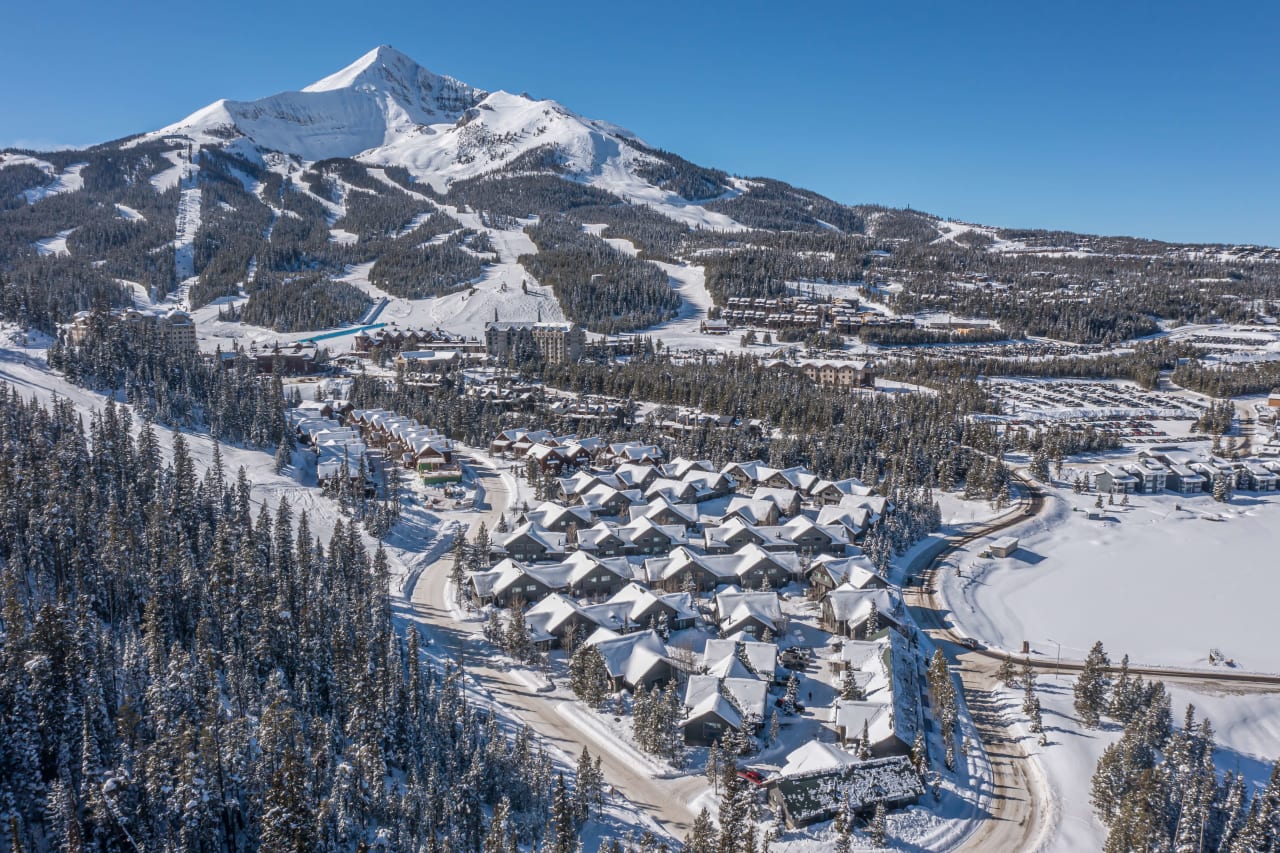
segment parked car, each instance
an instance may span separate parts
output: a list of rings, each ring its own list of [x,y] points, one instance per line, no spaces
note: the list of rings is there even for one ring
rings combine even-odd
[[[975,650],[981,647],[979,643],[976,639],[970,637],[964,637],[959,639],[959,644],[966,648]]]
[[[812,654],[811,650],[800,648],[789,648],[781,652],[779,658],[782,665],[786,668],[796,670],[804,670],[807,666]]]
[[[737,771],[737,777],[757,786],[763,786],[766,782],[766,778],[758,771],[751,769],[741,769]]]

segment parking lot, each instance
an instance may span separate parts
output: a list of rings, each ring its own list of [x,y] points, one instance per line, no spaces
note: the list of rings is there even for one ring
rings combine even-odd
[[[1203,409],[1199,402],[1179,395],[1146,390],[1132,383],[1122,382],[1010,379],[992,379],[984,384],[1003,407],[1003,416],[997,420],[1007,429],[1032,428],[1051,422],[1084,428],[1089,427],[1114,432],[1127,444],[1147,444],[1160,443],[1171,438],[1170,426],[1190,423],[1200,416]],[[1182,439],[1184,430],[1179,429],[1177,437]]]

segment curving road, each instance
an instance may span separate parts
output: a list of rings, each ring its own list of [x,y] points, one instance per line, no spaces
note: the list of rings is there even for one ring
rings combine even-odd
[[[701,776],[655,779],[619,750],[615,741],[576,726],[570,718],[560,714],[560,706],[576,704],[551,693],[541,693],[492,658],[488,644],[466,625],[456,621],[445,595],[453,556],[449,552],[421,572],[404,593],[409,617],[424,627],[435,652],[464,665],[469,678],[543,737],[575,758],[585,745],[594,756],[600,756],[606,781],[635,806],[648,814],[677,840],[685,837],[695,817],[687,804],[707,787]],[[495,468],[482,465],[475,468],[485,499],[484,511],[473,518],[472,529],[482,522],[492,531],[511,500],[510,491]]]
[[[1049,806],[1043,800],[1044,783],[1033,784],[1032,775],[1040,776],[1012,719],[1005,714],[1000,693],[1002,686],[995,675],[999,665],[959,644],[945,609],[936,600],[935,578],[939,566],[953,552],[971,542],[1026,521],[1041,512],[1045,503],[1042,491],[1018,477],[1028,497],[1002,518],[977,530],[942,540],[947,544],[927,559],[920,586],[904,587],[904,599],[918,626],[942,649],[960,679],[965,701],[991,763],[993,779],[988,816],[954,850],[990,851],[1038,849],[1049,826]]]
[[[1045,786],[1032,784],[1032,776],[1040,773],[1023,744],[1013,718],[1006,718],[999,691],[1003,687],[995,675],[1004,660],[1023,663],[1027,657],[994,648],[972,648],[965,644],[971,641],[956,629],[938,589],[937,576],[944,561],[958,549],[1036,517],[1048,504],[1043,490],[1025,478],[1015,475],[1027,495],[1012,512],[979,529],[947,538],[943,547],[926,558],[918,586],[906,587],[903,595],[918,625],[941,647],[961,679],[966,701],[992,764],[996,780],[990,820],[985,821],[956,849],[965,850],[1032,850],[1044,843],[1050,820],[1049,804],[1040,801]],[[1151,666],[1131,665],[1128,672],[1205,686],[1250,685],[1256,690],[1280,689],[1280,676],[1265,673],[1212,671]],[[1039,672],[1080,671],[1085,663],[1076,660],[1048,661],[1031,659],[1031,666]]]

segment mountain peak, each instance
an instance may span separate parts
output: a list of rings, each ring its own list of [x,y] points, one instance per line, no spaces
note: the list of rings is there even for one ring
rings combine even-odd
[[[304,88],[302,92],[320,92],[371,85],[376,88],[382,88],[393,82],[409,83],[421,80],[431,81],[445,79],[427,70],[403,53],[388,45],[379,45],[344,68]]]

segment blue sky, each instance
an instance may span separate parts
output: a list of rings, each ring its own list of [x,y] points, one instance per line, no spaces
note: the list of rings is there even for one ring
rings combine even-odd
[[[248,99],[299,87],[340,68],[379,43],[390,43],[432,70],[478,85],[554,98],[580,113],[624,125],[656,145],[737,174],[777,177],[844,201],[906,206],[986,224],[1130,234],[1175,240],[1280,243],[1280,7],[1273,3],[1042,3],[800,2],[484,3],[252,3],[236,0],[200,5],[133,1],[128,16],[102,3],[14,4],[4,13],[9,37],[0,63],[0,145],[87,144],[162,126],[220,97]]]

